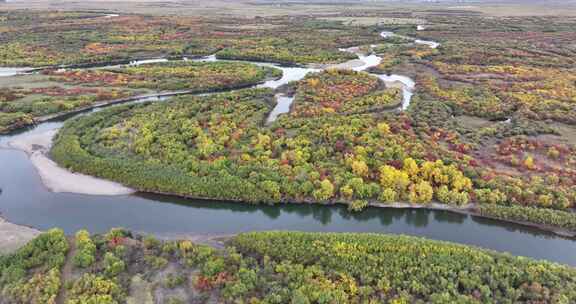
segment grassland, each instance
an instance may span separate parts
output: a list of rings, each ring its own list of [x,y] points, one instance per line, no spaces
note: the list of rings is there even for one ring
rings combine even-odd
[[[329,2],[320,0],[310,1],[269,1],[265,0],[253,1],[242,0],[238,1],[217,0],[207,3],[201,0],[196,0],[181,2],[173,0],[159,2],[155,0],[97,1],[85,2],[38,0],[22,2],[10,0],[3,4],[3,9],[29,9],[44,10],[48,9],[76,11],[81,10],[103,11],[116,13],[118,12],[157,15],[214,16],[246,16],[250,17],[263,16],[309,15],[310,14],[333,17],[343,11],[349,12],[358,16],[368,12],[379,11],[383,13],[390,12],[415,11],[425,15],[435,15],[448,12],[474,14],[481,13],[494,16],[531,16],[536,15],[559,16],[574,16],[576,12],[576,2],[572,0],[550,0],[545,2],[536,0],[520,1],[513,0],[497,1],[476,1],[472,4],[444,1],[437,3],[416,0],[410,1],[391,1],[387,0],[373,1],[333,1]],[[107,4],[104,9],[102,3]]]

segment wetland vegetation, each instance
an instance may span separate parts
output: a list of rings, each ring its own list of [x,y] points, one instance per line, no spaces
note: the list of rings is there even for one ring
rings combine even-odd
[[[346,204],[350,212],[360,213],[369,206],[444,208],[546,229],[572,236],[576,235],[576,59],[576,18],[567,16],[534,16],[498,17],[459,11],[385,11],[341,12],[333,16],[302,15],[216,18],[209,16],[108,15],[96,12],[0,10],[0,66],[10,67],[0,73],[0,133],[8,133],[65,114],[114,103],[127,103],[69,118],[55,136],[49,156],[64,169],[118,182],[142,192],[191,198],[265,204]],[[80,230],[72,240],[56,229],[44,233],[13,254],[0,257],[0,303],[196,303],[573,303],[576,299],[573,268],[449,243],[392,235],[273,232],[246,233],[228,238],[224,244],[210,239],[212,247],[185,241],[162,241],[120,229],[96,236]],[[159,102],[145,98],[174,93],[186,94]],[[290,103],[279,115],[269,116],[280,102]],[[346,22],[351,17],[382,22]]]
[[[172,92],[205,93],[235,89],[257,84],[267,79],[277,78],[282,75],[280,70],[267,67],[262,67],[247,63],[231,62],[194,62],[181,61],[177,62],[152,63],[135,66],[125,66],[103,69],[76,69],[46,70],[41,73],[45,76],[35,77],[30,88],[18,87],[11,87],[0,92],[0,134],[26,126],[50,117],[108,102],[128,101],[146,93],[151,94],[155,92],[167,93]]]
[[[400,103],[401,91],[385,85],[373,74],[335,69],[310,74],[279,89],[295,97],[290,112],[268,127],[261,124],[275,104],[273,92],[246,91],[207,97],[181,97],[164,105],[129,106],[97,113],[69,123],[58,137],[52,155],[64,167],[126,183],[141,190],[197,197],[272,203],[294,201],[355,203],[354,210],[373,202],[407,201],[419,204],[437,201],[462,207],[471,204],[493,204],[563,210],[570,214],[576,200],[574,189],[572,140],[561,135],[557,125],[572,129],[571,106],[576,94],[573,77],[572,18],[526,17],[503,17],[427,15],[428,26],[419,29],[408,21],[390,25],[347,25],[340,21],[305,17],[230,18],[218,25],[208,18],[181,18],[129,15],[110,18],[89,13],[16,12],[3,15],[3,66],[107,65],[139,58],[201,56],[216,54],[216,58],[264,61],[294,65],[338,63],[358,56],[344,48],[359,45],[358,52],[379,54],[380,62],[369,69],[374,73],[401,72],[415,78],[417,84],[411,107],[403,113],[390,112]],[[6,131],[29,124],[46,115],[87,107],[95,102],[116,99],[142,92],[185,90],[195,93],[240,88],[281,75],[277,69],[241,62],[212,62],[174,61],[133,66],[108,67],[101,69],[46,69],[40,73],[54,86],[9,87],[0,95],[2,130]],[[59,24],[49,33],[34,27],[43,24]],[[238,193],[234,184],[257,190]],[[375,12],[364,17],[386,17],[385,13]],[[199,112],[195,111],[204,103],[213,105]],[[204,180],[193,187],[188,184],[190,180]],[[441,41],[440,48],[424,41]],[[126,165],[111,165],[125,160]]]

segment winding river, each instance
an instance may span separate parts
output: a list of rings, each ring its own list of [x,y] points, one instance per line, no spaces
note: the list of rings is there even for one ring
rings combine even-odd
[[[85,227],[93,232],[103,232],[112,227],[125,227],[132,230],[166,236],[189,234],[217,235],[259,230],[284,230],[393,233],[406,234],[473,245],[519,255],[558,262],[576,266],[576,241],[562,237],[530,227],[446,211],[439,211],[420,209],[394,209],[370,208],[360,213],[349,213],[343,206],[329,206],[301,204],[271,206],[183,199],[175,197],[145,194],[140,193],[115,196],[56,193],[48,191],[27,155],[21,151],[3,148],[0,153],[0,214],[13,223],[32,226],[42,230],[57,226],[70,233]],[[0,137],[0,147],[6,147],[7,143],[22,137],[59,129],[67,117],[61,117],[24,130]],[[280,67],[284,73],[281,79],[268,81],[258,86],[276,88],[290,81],[302,79],[305,75],[319,69],[292,67]],[[408,107],[415,84],[413,80],[401,75],[376,75],[386,83],[401,82],[404,95],[402,110]],[[272,121],[280,115],[289,111],[293,98],[279,94],[277,104],[267,120]],[[354,66],[354,70],[364,70],[379,63],[380,57],[373,55],[360,55],[363,65]],[[199,60],[212,61],[216,60],[213,55]],[[261,65],[278,66],[268,63],[255,63]],[[148,97],[148,101],[164,98]]]
[[[31,69],[29,68],[20,68],[4,67],[0,67],[0,77],[9,77],[14,76],[28,72]]]

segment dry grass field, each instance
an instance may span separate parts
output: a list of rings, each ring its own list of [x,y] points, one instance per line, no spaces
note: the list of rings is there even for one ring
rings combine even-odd
[[[86,10],[161,15],[211,16],[220,15],[228,15],[252,17],[259,16],[300,15],[306,14],[321,15],[334,15],[344,12],[355,12],[359,13],[376,10],[395,11],[406,9],[419,11],[425,14],[434,14],[436,10],[468,11],[472,13],[482,13],[497,16],[557,15],[562,16],[576,16],[576,0],[515,0],[497,1],[487,0],[465,3],[449,0],[432,3],[422,0],[405,1],[387,0],[366,0],[334,1],[315,1],[265,0],[215,0],[211,1],[197,0],[103,0],[87,1],[65,0],[5,0],[6,4],[0,1],[0,9],[23,9]],[[356,19],[352,24],[364,25],[372,20]]]

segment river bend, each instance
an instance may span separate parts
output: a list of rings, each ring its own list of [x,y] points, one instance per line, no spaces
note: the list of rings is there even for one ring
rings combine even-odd
[[[182,199],[176,197],[145,194],[140,193],[116,196],[88,195],[68,193],[55,193],[47,190],[25,152],[5,148],[0,150],[0,213],[9,221],[45,230],[58,225],[68,233],[84,228],[94,232],[103,232],[112,227],[124,227],[137,231],[161,235],[200,234],[227,234],[259,230],[292,230],[315,231],[395,233],[419,236],[478,246],[519,255],[558,262],[576,266],[576,241],[525,226],[446,211],[370,208],[360,213],[348,213],[344,207],[302,204],[272,206]],[[37,134],[60,128],[67,117],[63,117],[0,137],[0,147],[6,147],[7,143],[22,136]],[[291,81],[302,79],[308,73],[318,71],[318,69],[294,67],[282,67],[267,63],[255,63],[281,68],[284,73],[281,79],[271,80],[258,86],[276,88]],[[409,106],[413,90],[416,85],[412,79],[401,75],[376,75],[386,83],[402,82],[404,97],[401,108],[405,110]],[[292,97],[279,94],[277,107],[270,113],[269,122],[289,111]],[[364,70],[379,63],[381,58],[372,55],[359,55],[364,64],[353,69]],[[14,75],[26,70],[0,69],[0,76]],[[436,48],[438,44],[413,40]],[[217,60],[214,55],[199,60],[208,61]],[[145,100],[158,100],[163,98],[149,97]]]

